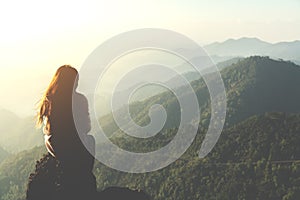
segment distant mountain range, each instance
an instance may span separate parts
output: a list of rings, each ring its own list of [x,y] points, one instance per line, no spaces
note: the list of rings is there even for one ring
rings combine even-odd
[[[42,136],[41,132],[35,128],[35,124],[34,117],[30,117],[22,118],[18,116],[14,113],[8,110],[4,109],[0,109],[0,119],[1,123],[0,130],[0,146],[4,148],[7,151],[11,153],[16,153],[23,150],[31,148],[35,146],[43,144]]]
[[[300,92],[298,88],[300,84],[300,66],[290,62],[271,59],[267,57],[254,56],[244,59],[240,59],[221,70],[227,96],[227,112],[226,125],[216,146],[204,159],[199,159],[198,152],[206,132],[210,116],[210,98],[205,82],[201,79],[192,80],[191,84],[198,98],[201,109],[201,120],[196,138],[191,146],[181,158],[169,166],[161,170],[144,174],[136,174],[124,173],[113,170],[96,161],[94,170],[99,190],[113,185],[130,187],[144,190],[156,200],[167,199],[179,199],[192,200],[201,198],[206,199],[299,199],[300,193],[299,178],[300,170],[299,160],[300,150],[299,145],[300,115]],[[111,139],[114,144],[126,150],[136,152],[149,152],[160,148],[170,142],[176,133],[180,116],[180,108],[175,96],[168,92],[163,92],[143,101],[133,103],[130,107],[132,118],[137,124],[142,126],[149,123],[148,111],[150,106],[154,104],[160,104],[164,106],[168,117],[164,129],[155,136],[147,139],[134,138],[124,134],[114,122],[112,115],[106,115],[99,120],[106,134],[112,135]],[[23,199],[25,192],[28,175],[34,168],[35,161],[46,151],[44,147],[39,147],[9,157],[0,164],[0,197],[6,197],[10,200]],[[7,114],[7,118],[17,121],[14,115]],[[115,113],[122,116],[125,110],[121,109]],[[23,134],[28,135],[28,132],[21,132],[18,137],[22,139]],[[182,87],[182,95],[187,95]],[[105,150],[97,153],[108,153]],[[13,121],[9,125],[14,126]]]
[[[262,114],[266,112],[286,112],[295,113],[300,112],[300,92],[298,88],[300,84],[300,67],[290,62],[282,61],[278,61],[265,57],[254,56],[248,58],[242,59],[224,68],[221,72],[222,77],[224,82],[227,95],[227,110],[226,125],[230,126],[251,116],[257,114]],[[176,97],[171,91],[158,94],[143,101],[134,103],[130,105],[131,115],[135,122],[142,126],[148,124],[150,119],[148,115],[148,111],[151,105],[156,104],[161,104],[166,108],[167,116],[172,116],[165,122],[165,129],[177,127],[180,120],[180,108]],[[208,120],[210,116],[209,112],[210,96],[204,80],[200,78],[193,80],[197,76],[192,76],[191,84],[198,98],[202,114],[201,118],[203,122]],[[115,132],[120,132],[111,114],[101,118],[100,123],[104,131],[110,135]],[[126,116],[127,109],[124,107],[114,113],[115,115]],[[179,93],[183,96],[189,94],[185,92],[185,88],[178,88]]]
[[[291,114],[279,113],[267,113],[263,115],[253,116],[231,127],[224,130],[217,144],[211,153],[204,159],[199,159],[195,153],[204,134],[202,128],[198,135],[198,139],[183,157],[166,168],[155,172],[140,174],[123,173],[109,168],[96,160],[94,170],[99,191],[111,186],[120,186],[143,190],[150,194],[153,200],[177,199],[192,200],[201,198],[206,199],[262,199],[269,200],[280,199],[297,200],[300,194],[299,177],[300,170],[299,163],[292,160],[299,160],[300,151],[299,142],[300,116]],[[11,157],[0,164],[0,198],[11,200],[25,200],[26,185],[29,173],[33,172],[35,163],[45,152],[44,146],[25,151]],[[160,138],[160,141],[136,143],[132,146],[132,141],[117,141],[117,145],[123,146],[128,145],[133,149],[148,148],[148,145],[155,145],[163,143],[168,139]]]
[[[300,65],[300,41],[284,42],[274,43],[274,44],[266,42],[256,38],[248,38],[244,37],[239,39],[229,39],[223,42],[217,42],[204,46],[204,48],[208,53],[210,55],[220,59],[221,58],[225,59],[227,57],[232,58],[230,57],[235,57],[239,56],[246,57],[254,55],[266,56],[270,56],[271,58],[289,60],[294,62]]]
[[[10,155],[9,153],[0,146],[0,163],[6,158]]]
[[[261,56],[268,56],[275,59],[279,59],[288,60],[300,65],[300,54],[297,52],[300,52],[300,41],[286,42],[274,43],[276,44],[269,43],[256,38],[248,38],[244,37],[239,39],[229,39],[224,42],[217,42],[204,46],[204,48],[218,68],[221,70],[230,65],[246,57],[258,55]],[[140,101],[155,95],[162,92],[166,91],[165,89],[157,87],[148,87],[147,90],[137,91],[132,100],[133,101],[139,100]],[[187,63],[184,63],[175,67],[180,71],[182,71],[182,75],[189,81],[195,80],[200,78],[200,75],[194,71],[191,71]],[[162,79],[167,75],[156,73],[154,75],[160,75],[163,82],[171,83],[174,87],[177,83],[176,79],[179,78],[176,76],[168,80]],[[131,85],[126,88],[124,83],[123,90],[118,91],[120,94],[127,90],[135,87],[135,85]],[[213,68],[209,66],[203,66],[208,69],[203,70],[203,73],[207,73],[212,72]],[[105,110],[105,115],[107,112],[107,106],[103,107],[102,105],[102,110]],[[118,100],[121,102],[126,102],[121,98]],[[202,58],[195,57],[195,60]],[[153,74],[149,75],[153,76]]]

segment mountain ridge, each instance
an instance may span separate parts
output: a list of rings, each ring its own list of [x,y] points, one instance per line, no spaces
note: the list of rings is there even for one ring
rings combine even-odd
[[[34,116],[30,117],[23,117],[25,118],[20,117],[12,111],[5,109],[0,109],[0,119],[1,123],[0,132],[1,137],[0,138],[0,145],[7,151],[11,153],[16,153],[26,149],[32,148],[43,143],[41,139],[42,135],[39,130],[36,129]]]
[[[277,59],[279,58],[287,60],[295,60],[298,62],[300,61],[300,57],[297,53],[300,49],[300,41],[298,40],[291,41],[285,42],[285,41],[273,43],[266,42],[257,38],[252,38],[245,37],[237,39],[229,39],[222,42],[216,42],[203,46],[210,56],[216,55],[221,56],[241,56],[245,57],[257,55],[262,56],[269,56]]]
[[[4,148],[0,146],[0,163],[8,157],[10,156],[10,152],[9,154]]]
[[[290,62],[274,60],[267,57],[253,56],[239,61],[227,67],[220,72],[224,82],[227,95],[227,110],[226,125],[232,124],[244,119],[252,115],[275,111],[282,112],[300,112],[300,106],[297,101],[300,99],[300,92],[297,88],[297,85],[300,85],[300,67]],[[179,103],[174,95],[168,91],[141,102],[136,102],[130,106],[131,115],[134,121],[139,125],[144,126],[149,123],[148,109],[154,104],[160,104],[164,106],[167,112],[167,115],[172,117],[165,122],[165,128],[177,127],[180,120],[180,110]],[[203,79],[191,81],[191,85],[197,95],[200,108],[202,112],[201,117],[201,121],[209,121],[210,113],[210,95]],[[116,131],[121,134],[116,125],[111,114],[100,118],[100,124],[106,134],[111,135]],[[187,96],[185,88],[179,88],[177,92]],[[127,112],[125,107],[115,112],[123,116],[123,112]],[[284,104],[286,100],[290,104]]]
[[[300,130],[299,124],[300,120],[299,114],[273,113],[265,113],[261,115],[254,115],[235,125],[224,130],[219,141],[211,153],[205,159],[199,159],[195,153],[187,153],[171,165],[161,170],[145,174],[130,174],[121,172],[111,169],[97,161],[94,168],[94,173],[97,179],[98,187],[98,191],[111,186],[126,187],[134,189],[140,189],[150,195],[155,200],[170,199],[181,199],[192,200],[201,198],[208,199],[231,199],[235,197],[240,200],[245,199],[276,199],[284,197],[287,200],[294,200],[300,193],[300,188],[295,177],[300,173],[300,165],[294,160],[299,160],[300,147],[297,144],[300,138],[296,130]],[[8,160],[5,165],[0,165],[0,196],[5,197],[12,195],[4,200],[24,199],[25,185],[27,180],[25,174],[33,170],[35,159],[45,151],[45,147],[40,147],[28,151],[22,152],[13,159]],[[199,148],[199,143],[194,143],[188,151],[194,152],[195,148]],[[284,164],[276,163],[281,160],[288,161]],[[199,136],[202,137],[203,132],[199,131]],[[290,177],[288,182],[285,177]],[[185,184],[178,184],[182,182],[183,180]],[[145,144],[138,144],[142,146]]]
[[[97,161],[93,170],[97,180],[99,190],[112,186],[120,186],[143,190],[156,200],[163,200],[183,199],[188,200],[201,199],[265,199],[278,199],[293,200],[300,196],[300,187],[298,178],[300,173],[299,157],[300,153],[299,143],[300,117],[300,92],[298,88],[300,84],[300,66],[293,63],[280,60],[275,60],[268,57],[252,56],[232,64],[221,71],[227,94],[227,100],[228,106],[226,123],[223,131],[214,149],[203,159],[199,159],[198,152],[208,127],[210,116],[210,104],[209,95],[203,79],[193,80],[191,84],[199,100],[202,113],[197,136],[190,147],[181,158],[162,170],[144,174],[130,174],[113,170]],[[125,150],[137,152],[148,152],[159,148],[171,141],[178,127],[179,108],[175,96],[167,92],[138,103],[131,105],[133,121],[142,126],[149,123],[148,108],[156,103],[166,106],[167,114],[171,118],[167,125],[158,135],[150,139],[140,140],[124,135],[109,118],[104,125],[100,118],[100,124],[106,126],[105,129],[118,134],[111,138],[112,142]],[[0,164],[0,193],[4,200],[23,199],[25,186],[29,173],[33,170],[35,160],[38,160],[45,151],[45,147],[39,147],[8,158]],[[184,87],[179,89],[185,96]]]

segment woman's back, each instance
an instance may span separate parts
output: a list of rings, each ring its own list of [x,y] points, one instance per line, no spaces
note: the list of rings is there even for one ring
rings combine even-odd
[[[90,123],[87,100],[83,95],[76,92],[76,90],[78,79],[78,72],[73,68],[69,66],[63,66],[58,69],[51,82],[41,102],[38,119],[38,123],[44,122],[45,143],[49,153],[59,161],[61,169],[62,169],[61,182],[63,189],[62,196],[67,196],[77,191],[76,188],[80,189],[79,191],[86,189],[86,194],[96,190],[96,186],[95,179],[92,172],[94,161],[95,142],[93,137],[87,134],[90,130]],[[83,143],[88,144],[92,153],[92,154],[88,151]]]

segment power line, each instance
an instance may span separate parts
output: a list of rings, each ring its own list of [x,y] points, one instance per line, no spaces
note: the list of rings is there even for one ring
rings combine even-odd
[[[225,166],[232,165],[248,165],[246,164],[257,165],[259,161],[259,160],[255,162],[245,162],[247,161],[241,162],[211,162],[203,163],[203,165],[221,165]],[[278,164],[287,164],[296,163],[300,163],[300,160],[272,160],[270,161],[266,160],[265,163],[269,163],[273,165]],[[179,160],[181,160],[180,158]],[[185,160],[187,160],[186,158]]]

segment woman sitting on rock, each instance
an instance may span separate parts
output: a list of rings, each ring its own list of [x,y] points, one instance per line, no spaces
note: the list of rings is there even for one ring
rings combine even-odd
[[[92,172],[94,161],[93,155],[95,150],[95,142],[93,137],[87,133],[91,130],[87,99],[84,96],[76,91],[78,83],[78,73],[76,69],[68,65],[64,65],[57,70],[40,103],[37,122],[38,126],[44,124],[43,130],[44,134],[46,147],[49,153],[59,161],[62,170],[62,174],[60,178],[61,186],[60,195],[64,199],[86,199],[87,195],[90,195],[96,191],[96,186],[95,179]],[[90,150],[89,152],[86,147]]]

